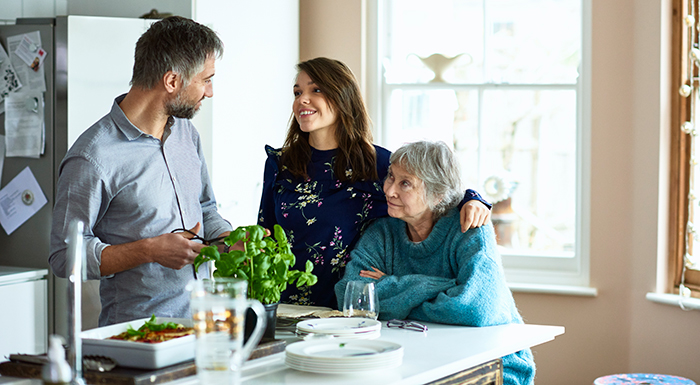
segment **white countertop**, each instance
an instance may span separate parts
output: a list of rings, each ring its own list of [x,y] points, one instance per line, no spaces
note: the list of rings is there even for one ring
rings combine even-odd
[[[427,333],[399,329],[389,328],[383,323],[380,340],[398,343],[404,347],[403,363],[399,368],[348,375],[306,373],[286,367],[284,363],[285,352],[250,361],[245,364],[242,376],[244,385],[271,384],[356,384],[360,382],[367,385],[376,384],[422,384],[515,352],[526,348],[547,342],[564,333],[564,327],[560,326],[529,325],[515,324],[481,328],[434,324],[427,324],[429,328]],[[196,375],[168,383],[168,385],[192,385],[199,384]]]
[[[4,285],[19,282],[23,282],[45,278],[48,274],[48,269],[25,268],[19,267],[0,266],[0,285]]]

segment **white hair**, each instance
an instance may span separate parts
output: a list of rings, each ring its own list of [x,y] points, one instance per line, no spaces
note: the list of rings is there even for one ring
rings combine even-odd
[[[461,200],[462,196],[459,165],[458,161],[448,146],[443,142],[418,141],[404,145],[391,154],[390,160],[391,164],[397,164],[419,179],[424,183],[425,199],[433,215],[434,220],[438,219],[450,209],[456,207]]]

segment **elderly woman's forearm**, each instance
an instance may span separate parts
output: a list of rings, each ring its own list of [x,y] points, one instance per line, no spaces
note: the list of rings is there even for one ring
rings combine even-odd
[[[441,293],[456,284],[454,279],[439,277],[428,276],[419,274],[413,274],[402,276],[386,276],[376,283],[376,290],[379,301],[380,309],[380,318],[385,319],[405,319],[413,309],[425,302],[435,298]]]

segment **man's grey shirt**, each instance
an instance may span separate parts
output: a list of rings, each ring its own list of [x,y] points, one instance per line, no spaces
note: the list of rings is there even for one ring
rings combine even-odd
[[[88,279],[101,279],[100,292],[102,307],[99,322],[100,326],[149,317],[153,314],[163,317],[190,317],[189,296],[184,286],[195,277],[192,264],[176,270],[154,263],[149,263],[106,277],[100,276],[101,253],[107,246],[127,243],[168,233],[177,228],[193,228],[199,221],[203,226],[203,237],[209,239],[231,229],[231,225],[218,214],[198,133],[190,121],[186,119],[170,118],[162,141],[139,130],[127,118],[118,104],[125,95],[116,98],[111,111],[80,136],[67,153],[60,166],[52,224],[50,265],[57,276],[66,277],[67,259],[67,245],[65,241],[69,224],[77,218],[86,224],[87,270]],[[208,274],[202,266],[198,275]]]

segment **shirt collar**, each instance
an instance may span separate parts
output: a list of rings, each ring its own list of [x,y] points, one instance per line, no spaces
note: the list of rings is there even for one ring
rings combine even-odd
[[[126,93],[115,98],[110,114],[117,127],[130,141],[138,139],[141,136],[151,136],[145,133],[131,123],[119,105],[126,95]],[[171,116],[169,116],[165,128],[163,138],[163,142],[168,137],[171,131],[171,126],[175,123],[175,119]]]

